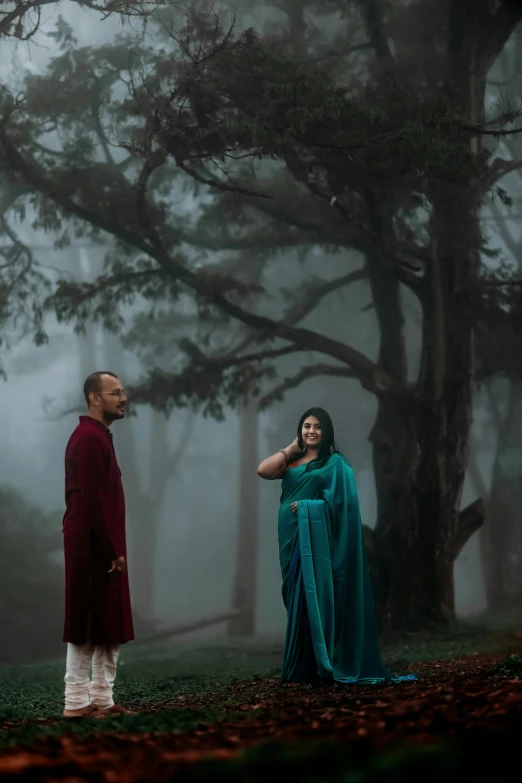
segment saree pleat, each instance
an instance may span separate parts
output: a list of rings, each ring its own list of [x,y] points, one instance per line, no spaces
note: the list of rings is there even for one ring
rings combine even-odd
[[[288,615],[282,670],[282,681],[336,681],[342,683],[374,683],[417,679],[414,674],[401,677],[392,674],[383,664],[380,653],[370,577],[363,540],[358,496],[352,469],[342,455],[333,454],[325,465],[318,469],[307,470],[306,465],[290,468],[283,479],[279,525],[280,560],[283,579],[283,598]],[[297,501],[297,515],[292,512],[290,503]]]
[[[318,675],[311,633],[301,570],[301,556],[299,544],[297,541],[293,553],[283,599],[288,612],[293,618],[293,622],[287,624],[287,630],[285,643],[286,657],[286,668],[289,680],[301,682],[314,682],[318,679]]]

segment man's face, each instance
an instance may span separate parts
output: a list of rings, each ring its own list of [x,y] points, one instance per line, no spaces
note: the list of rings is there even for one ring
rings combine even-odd
[[[105,421],[110,422],[115,420],[124,418],[127,398],[120,379],[107,375],[103,375],[100,380],[100,391],[91,394],[91,399],[93,404],[102,414]]]

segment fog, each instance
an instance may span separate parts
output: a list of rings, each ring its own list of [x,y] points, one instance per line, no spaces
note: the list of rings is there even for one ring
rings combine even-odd
[[[240,453],[238,415],[231,410],[222,423],[196,414],[189,441],[175,475],[170,479],[162,507],[155,567],[155,617],[163,626],[228,611],[231,602],[238,514]],[[95,343],[91,369],[108,369],[117,373],[126,385],[140,376],[140,363],[132,354],[120,348],[115,362],[107,366],[107,343],[113,338],[97,326],[89,327],[87,337],[76,336],[70,326],[51,324],[48,345],[36,348],[28,337],[13,348],[6,361],[7,381],[2,383],[0,418],[4,446],[0,459],[2,482],[17,489],[27,501],[47,511],[64,512],[64,477],[63,462],[66,443],[84,407],[82,395],[82,355],[89,338]],[[368,436],[377,411],[374,403],[354,379],[311,379],[259,417],[259,460],[292,442],[300,414],[308,407],[320,404],[333,414],[339,446],[355,468],[363,521],[372,528],[375,522],[376,504]],[[283,634],[285,621],[277,547],[278,482],[261,482],[260,491],[259,580],[257,627],[259,634]],[[478,534],[473,536],[456,562],[455,574],[457,609],[461,616],[476,613],[485,608],[478,542]],[[113,425],[114,441],[126,488],[125,463],[129,455],[122,452],[123,431],[132,431],[143,489],[150,483],[152,411],[140,406],[135,415]],[[332,323],[345,321],[346,302],[334,296],[315,314],[313,326],[320,331],[332,332]],[[170,448],[176,450],[189,411],[174,411],[166,424]],[[81,275],[87,249],[63,252],[59,264]],[[494,448],[480,455],[485,475],[490,471]],[[38,249],[38,257],[57,263],[60,257],[55,251]],[[463,499],[464,506],[476,498],[476,490],[467,482]],[[370,294],[364,282],[353,296],[353,303]],[[323,263],[322,272],[326,277],[334,276],[336,263],[332,261],[331,271]],[[371,320],[368,316],[369,328],[363,340],[372,342]],[[207,633],[220,634],[227,630],[223,624]],[[129,524],[128,536],[132,553],[133,530]],[[62,415],[73,404],[80,410]],[[131,585],[134,555],[130,560]],[[60,540],[57,520],[57,545]],[[132,597],[139,603],[139,594]]]
[[[139,520],[132,518],[134,495],[153,493],[159,464],[179,452],[176,466],[167,480],[160,507],[154,561],[152,616],[145,618],[161,628],[227,612],[232,606],[239,510],[239,479],[241,462],[239,414],[229,409],[221,422],[186,409],[175,409],[168,418],[146,406],[138,406],[134,413],[112,427],[130,514],[128,522],[129,560],[132,597],[139,614],[146,611],[135,576],[141,554],[136,544],[138,527],[151,524],[144,509]],[[76,334],[70,324],[60,324],[49,316],[47,323],[49,343],[38,348],[27,333],[5,354],[6,380],[1,382],[0,428],[3,436],[0,457],[0,484],[15,489],[28,504],[55,515],[53,560],[62,568],[61,541],[61,518],[64,508],[64,454],[66,443],[84,408],[81,390],[86,373],[104,368],[116,373],[129,387],[148,369],[136,352],[124,348],[118,335],[108,334],[100,324],[89,325],[85,336]],[[311,377],[259,416],[258,460],[289,444],[295,438],[297,421],[306,408],[319,404],[332,414],[339,446],[355,468],[363,522],[373,529],[377,510],[369,435],[377,413],[377,401],[353,378]],[[278,482],[260,482],[256,632],[265,635],[282,636],[285,627],[277,544]],[[378,356],[379,336],[368,281],[360,281],[341,292],[329,295],[301,324],[349,343],[375,360]],[[52,234],[34,231],[29,214],[24,220],[15,220],[17,230],[39,263],[87,280],[106,250],[76,238],[70,248],[54,250]],[[355,251],[324,255],[318,249],[299,264],[286,262],[293,250],[269,267],[265,277],[266,289],[296,288],[308,277],[333,278],[343,270],[358,268],[362,260]],[[4,82],[15,84],[27,73],[40,73],[53,53],[53,40],[49,35],[57,21],[57,10],[46,9],[40,33],[30,42],[3,42],[0,58],[0,76]],[[480,531],[468,541],[455,563],[456,610],[459,617],[469,617],[487,609],[480,554]],[[123,28],[115,17],[101,22],[96,14],[65,3],[58,10],[83,45],[108,41]],[[407,310],[406,335],[412,376],[416,375],[421,335],[413,298]],[[488,487],[495,454],[495,436],[487,433],[475,457]],[[478,394],[474,419],[477,436],[481,433],[489,413]],[[468,475],[461,504],[464,508],[478,497],[477,487]],[[511,251],[492,225],[489,230],[502,256],[509,256]],[[193,215],[203,202],[188,196],[180,208]],[[262,302],[265,312],[278,313],[281,303],[270,296]],[[205,629],[204,634],[218,636],[227,632],[226,622]],[[303,354],[288,364],[293,368],[310,364],[310,354]],[[520,180],[513,174],[511,194],[521,197]],[[136,304],[126,310],[128,324],[139,310]],[[519,242],[522,235],[512,224],[514,242]],[[133,484],[132,472],[137,467],[139,486]],[[159,357],[161,369],[168,370],[165,357]],[[247,21],[262,19],[260,10]]]

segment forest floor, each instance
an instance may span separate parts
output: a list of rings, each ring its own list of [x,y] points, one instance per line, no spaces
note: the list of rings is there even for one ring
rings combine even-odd
[[[79,782],[100,780],[128,782],[182,780],[266,781],[278,775],[305,781],[345,781],[351,783],[433,780],[519,781],[522,714],[522,618],[507,623],[499,617],[482,619],[481,624],[461,623],[446,629],[408,635],[383,650],[386,663],[396,673],[416,672],[418,682],[383,686],[317,687],[279,684],[278,673],[282,650],[281,642],[267,639],[172,643],[146,647],[137,643],[122,649],[116,699],[137,711],[135,715],[103,720],[64,721],[61,717],[63,690],[63,661],[14,667],[0,667],[0,780]]]

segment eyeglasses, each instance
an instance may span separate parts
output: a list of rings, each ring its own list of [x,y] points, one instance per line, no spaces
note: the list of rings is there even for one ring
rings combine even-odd
[[[103,391],[97,392],[97,393],[101,395],[104,394],[118,398],[126,397],[127,396],[124,390],[114,390],[116,391],[108,392],[101,392]]]

